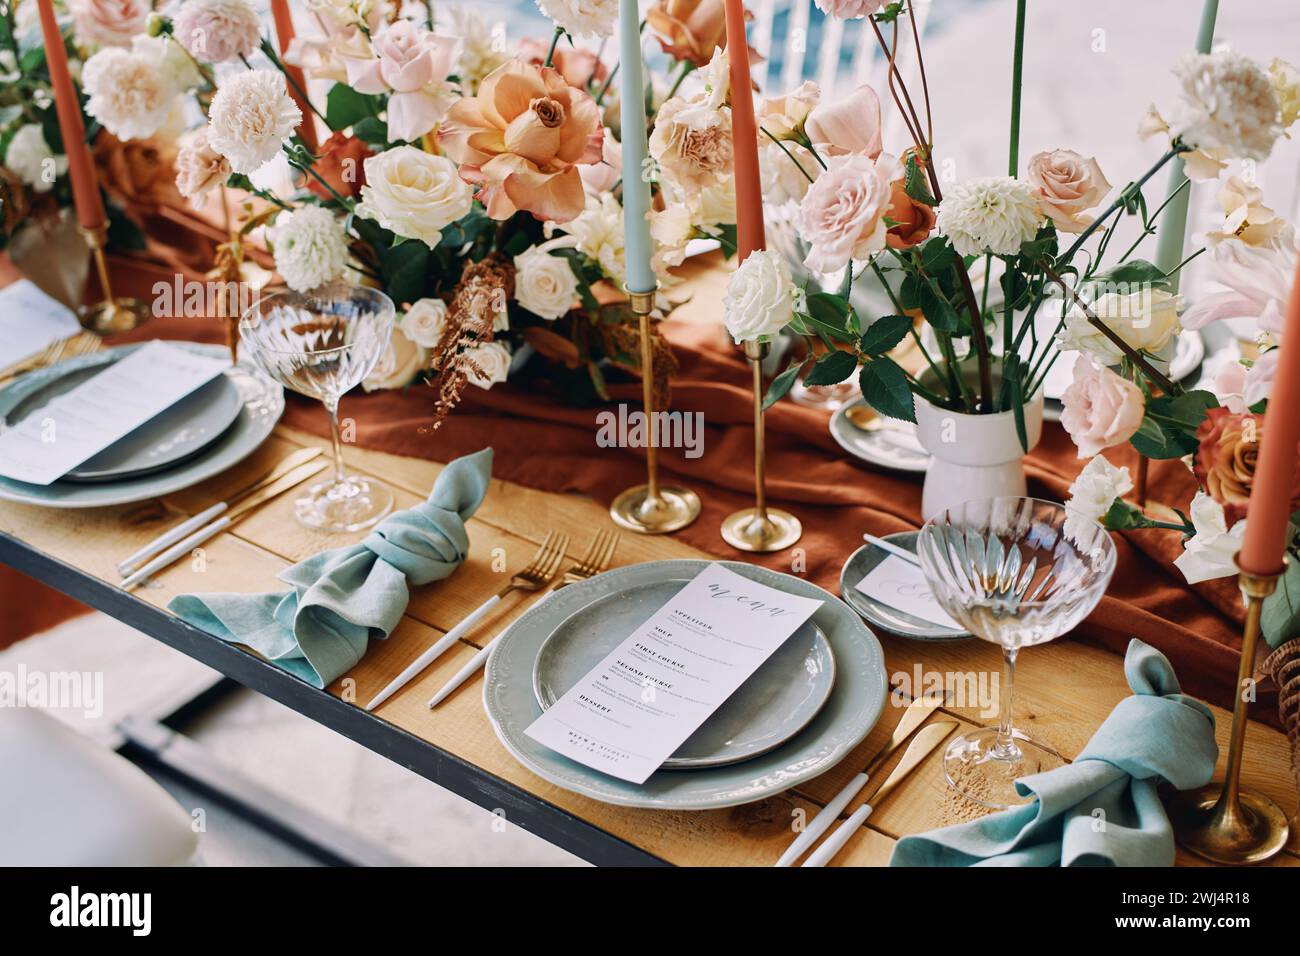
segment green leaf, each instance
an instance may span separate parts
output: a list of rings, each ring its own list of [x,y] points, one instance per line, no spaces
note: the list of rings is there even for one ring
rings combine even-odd
[[[836,350],[828,353],[818,360],[804,382],[811,386],[823,386],[839,384],[851,376],[857,367],[857,358],[855,354],[847,351]]]
[[[865,401],[881,415],[910,422],[916,422],[913,396],[904,371],[890,359],[882,357],[871,360],[862,367],[859,378],[859,382]]]
[[[789,391],[805,363],[800,361],[792,361],[790,365],[773,380],[769,386],[763,401],[763,408],[768,409],[786,395]]]
[[[1218,400],[1212,393],[1205,390],[1193,390],[1178,396],[1168,396],[1151,399],[1147,404],[1146,416],[1155,418],[1165,425],[1193,434],[1205,419],[1209,410],[1218,406]]]
[[[380,252],[381,264],[387,293],[399,307],[414,302],[423,297],[426,279],[429,274],[428,263],[431,251],[425,243],[413,240]]]
[[[932,282],[921,285],[918,290],[919,305],[926,320],[938,331],[952,333],[958,331],[960,321],[956,311],[946,297],[942,296]]]
[[[903,278],[898,290],[899,304],[906,310],[920,309],[920,296],[921,290],[924,285],[924,280],[913,274],[909,273]]]
[[[1022,394],[1023,386],[1020,368],[1020,356],[1014,352],[1005,356],[1003,372],[1003,384],[1007,389],[1007,400],[1010,404],[1019,441],[1023,450],[1027,455],[1029,450],[1025,412],[1025,402]]]
[[[353,134],[358,138],[369,145],[382,147],[388,144],[388,130],[386,122],[378,117],[372,116],[366,116],[352,124]]]
[[[1148,261],[1134,259],[1095,275],[1089,280],[1090,284],[1119,284],[1131,286],[1144,286],[1148,285],[1164,289],[1169,287],[1170,281],[1159,267]]]
[[[1148,415],[1143,421],[1137,432],[1131,437],[1130,442],[1139,453],[1154,460],[1163,460],[1179,458],[1196,450],[1198,446],[1195,437],[1179,429],[1164,425],[1155,417]]]
[[[1116,498],[1102,519],[1102,523],[1108,530],[1117,531],[1149,527],[1151,523],[1136,506],[1120,498]]]
[[[378,96],[359,93],[344,83],[335,83],[327,93],[326,120],[332,130],[339,131],[351,126],[368,117],[377,117],[380,112],[380,100]]]
[[[930,190],[925,175],[917,161],[915,154],[910,154],[907,159],[905,170],[904,188],[907,195],[914,200],[930,206],[936,206],[937,202]]]
[[[1279,581],[1277,590],[1263,602],[1261,625],[1264,636],[1270,647],[1275,648],[1288,639],[1300,633],[1300,563],[1293,560],[1288,566],[1286,572]]]
[[[863,352],[873,357],[884,355],[899,344],[912,327],[912,318],[896,314],[879,317],[862,335],[859,346]]]
[[[816,293],[806,296],[808,311],[803,317],[805,323],[811,325],[814,331],[829,338],[834,341],[846,344],[853,344],[857,338],[849,329],[850,325],[848,303],[839,297],[829,293]]]

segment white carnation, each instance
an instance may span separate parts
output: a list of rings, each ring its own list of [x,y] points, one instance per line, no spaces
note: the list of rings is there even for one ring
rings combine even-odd
[[[11,137],[4,156],[4,164],[36,193],[47,193],[53,186],[57,177],[67,172],[68,162],[66,155],[56,156],[46,142],[41,126],[34,124],[26,124],[18,129]]]
[[[552,249],[575,245],[573,237],[561,237],[530,248],[513,259],[516,268],[515,285],[515,296],[520,305],[544,319],[555,320],[566,314],[572,307],[577,296],[578,282],[568,259],[551,255]]]
[[[602,38],[612,35],[618,16],[618,0],[537,0],[537,4],[542,13],[575,37],[587,37]]]
[[[1234,556],[1240,550],[1245,532],[1246,520],[1238,520],[1231,529],[1227,528],[1223,507],[1204,491],[1198,491],[1191,504],[1190,515],[1196,533],[1184,544],[1184,552],[1174,562],[1189,584],[1217,578],[1236,575],[1238,571]]]
[[[214,150],[228,159],[234,172],[249,174],[255,171],[274,158],[302,120],[301,111],[289,96],[283,74],[270,70],[250,70],[233,74],[222,81],[210,105],[208,142]]]
[[[274,247],[276,269],[293,290],[306,292],[339,278],[345,274],[349,256],[347,235],[341,222],[326,208],[314,205],[305,205],[292,212],[279,214],[271,236]]]
[[[81,78],[83,88],[87,95],[86,112],[100,122],[108,131],[120,140],[143,139],[152,136],[172,116],[176,102],[176,91],[163,71],[141,56],[117,47],[103,48],[88,59],[83,68]]]
[[[493,384],[506,381],[512,357],[510,351],[504,344],[495,341],[476,345],[463,353],[478,370],[470,369],[467,375],[467,380],[476,386],[485,389],[490,389]]]
[[[447,305],[443,300],[435,298],[423,298],[418,300],[409,307],[400,323],[408,338],[420,346],[431,349],[438,347],[446,328]]]
[[[1044,218],[1039,209],[1039,196],[1032,185],[1009,177],[987,177],[958,183],[944,198],[939,207],[937,225],[940,232],[948,237],[957,252],[964,256],[980,255],[989,252],[999,255],[1017,255],[1022,243],[1034,239]]]
[[[793,318],[794,297],[797,291],[784,258],[773,250],[757,250],[750,253],[728,280],[723,302],[725,323],[735,342],[767,341],[780,332]]]
[[[1230,50],[1211,54],[1188,54],[1175,66],[1174,72],[1181,82],[1180,95],[1169,124],[1172,133],[1189,145],[1211,152],[1219,150],[1232,157],[1262,160],[1267,158],[1282,131],[1279,99],[1268,73],[1251,59]]]
[[[1067,515],[1063,530],[1069,540],[1085,544],[1090,537],[1093,525],[1104,517],[1116,500],[1132,490],[1133,484],[1130,473],[1126,467],[1115,467],[1104,456],[1097,455],[1085,466],[1069,489],[1070,497],[1066,503]]]

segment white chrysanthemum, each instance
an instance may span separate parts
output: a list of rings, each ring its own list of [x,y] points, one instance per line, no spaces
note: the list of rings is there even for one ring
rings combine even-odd
[[[1189,145],[1212,152],[1221,149],[1234,158],[1266,159],[1281,132],[1279,100],[1268,73],[1251,59],[1229,50],[1212,54],[1188,54],[1173,69],[1181,84],[1180,97],[1170,122],[1171,131]]]
[[[348,259],[348,238],[341,222],[328,210],[320,206],[305,205],[292,212],[280,214],[271,235],[276,269],[292,289],[303,293],[342,277],[346,272]]]
[[[978,255],[989,252],[999,255],[1017,255],[1022,243],[1034,239],[1044,217],[1040,211],[1037,192],[1032,185],[1009,177],[987,177],[958,183],[944,198],[939,207],[937,225],[940,232],[948,237],[957,252],[963,256]]]
[[[506,46],[506,36],[503,23],[497,28],[490,29],[483,17],[469,7],[458,5],[448,10],[452,24],[450,33],[461,38],[462,44],[460,54],[455,71],[463,88],[471,95],[476,92],[481,80],[512,57]]]
[[[47,193],[53,186],[57,177],[67,172],[68,162],[66,155],[55,156],[46,141],[41,127],[36,124],[26,124],[18,129],[11,137],[4,155],[4,165],[37,193]]]
[[[302,119],[301,112],[288,94],[283,74],[269,70],[251,70],[234,74],[223,81],[212,100],[209,112],[210,123],[208,140],[211,147],[229,160],[233,171],[240,173],[252,173],[275,157],[284,142],[288,140]]]
[[[618,0],[537,0],[537,4],[542,13],[575,37],[587,37],[602,38],[612,35],[618,16]]]
[[[151,136],[173,115],[176,91],[164,73],[145,58],[123,49],[112,47],[100,50],[86,61],[81,76],[83,88],[88,96],[86,111],[120,140],[143,139]]]

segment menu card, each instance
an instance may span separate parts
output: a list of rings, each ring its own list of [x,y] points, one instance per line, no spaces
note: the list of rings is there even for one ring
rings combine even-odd
[[[876,565],[855,586],[857,590],[888,606],[930,623],[960,631],[964,629],[938,603],[920,567],[895,555],[890,555]]]
[[[65,305],[47,294],[28,279],[20,279],[0,290],[0,369],[5,369],[38,354],[57,341],[74,336],[83,330],[75,314]]]
[[[192,352],[158,340],[144,346],[0,433],[0,476],[46,486],[136,429],[228,368],[228,358]]]
[[[624,780],[642,784],[788,638],[822,605],[820,600],[794,596],[747,579],[719,564],[711,564],[614,650],[524,731],[529,737],[570,759]]]

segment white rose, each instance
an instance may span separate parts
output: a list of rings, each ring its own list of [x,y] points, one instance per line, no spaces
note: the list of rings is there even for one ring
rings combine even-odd
[[[365,391],[392,389],[403,387],[414,379],[419,372],[428,366],[428,351],[412,340],[400,326],[394,326],[385,353],[362,384]]]
[[[446,327],[447,304],[442,300],[435,298],[422,298],[411,305],[401,321],[402,328],[408,337],[418,345],[429,349],[436,348],[440,342]]]
[[[555,320],[566,314],[571,308],[577,295],[578,283],[568,259],[551,255],[550,249],[574,245],[573,237],[562,237],[530,248],[516,257],[515,296],[520,305],[544,319]]]
[[[1111,292],[1103,294],[1089,308],[1099,319],[1133,349],[1156,353],[1165,347],[1181,329],[1179,318],[1181,297],[1160,289],[1145,289],[1127,295]],[[1081,307],[1077,305],[1066,315],[1064,328],[1056,340],[1060,349],[1083,351],[1103,365],[1118,364],[1124,353],[1091,323]]]
[[[478,345],[466,350],[463,354],[470,359],[480,372],[470,371],[467,378],[470,383],[484,389],[490,389],[493,384],[506,381],[511,361],[511,353],[504,344],[495,341]]]
[[[1067,515],[1063,530],[1068,539],[1078,542],[1086,541],[1091,534],[1091,526],[1100,520],[1110,509],[1115,500],[1128,493],[1134,487],[1128,468],[1114,466],[1105,458],[1099,455],[1087,464],[1070,487],[1070,498],[1066,501]]]
[[[17,175],[21,181],[38,193],[48,192],[53,186],[57,177],[67,173],[68,161],[66,155],[55,156],[45,140],[41,126],[34,124],[26,124],[18,129],[11,138],[4,156],[4,164]]]
[[[755,250],[745,259],[729,279],[724,298],[724,321],[735,342],[768,341],[793,319],[793,303],[796,290],[787,265],[779,254],[770,250]]]
[[[460,179],[455,164],[448,158],[430,154],[411,146],[401,146],[368,158],[363,162],[366,181],[361,193],[362,202],[356,207],[357,214],[375,221],[399,236],[423,241],[430,247],[436,247],[441,238],[441,230],[470,212],[474,189]]]
[[[1198,491],[1191,505],[1190,514],[1196,533],[1184,544],[1184,552],[1174,562],[1189,584],[1234,575],[1239,572],[1234,559],[1241,547],[1245,532],[1246,520],[1238,520],[1229,531],[1227,527],[1223,507],[1205,492]]]

